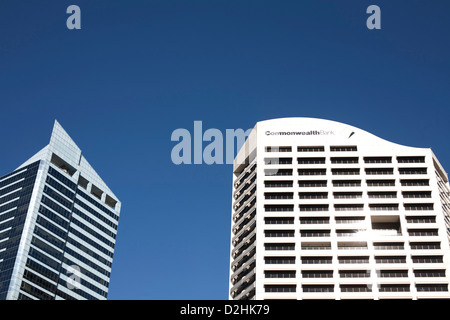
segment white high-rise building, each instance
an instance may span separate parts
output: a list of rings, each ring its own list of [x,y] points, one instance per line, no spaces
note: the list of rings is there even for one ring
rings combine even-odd
[[[447,174],[430,148],[419,148],[404,146],[387,141],[352,126],[332,121],[309,118],[285,118],[258,122],[237,156],[234,163],[229,299],[395,299],[450,298],[448,285],[450,280],[450,188]]]
[[[12,172],[0,178],[0,300],[103,300],[107,298],[121,205],[118,199],[83,156],[82,152],[56,120],[51,137],[48,145]]]

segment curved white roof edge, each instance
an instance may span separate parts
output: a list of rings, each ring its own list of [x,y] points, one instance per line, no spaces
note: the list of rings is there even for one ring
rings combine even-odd
[[[358,146],[358,150],[368,156],[378,156],[395,154],[408,155],[414,156],[414,155],[427,153],[431,154],[436,163],[439,163],[437,159],[430,148],[413,147],[399,144],[379,137],[367,131],[361,129],[354,126],[332,120],[306,117],[285,117],[258,121],[249,135],[246,141],[237,154],[234,163],[234,169],[241,168],[245,163],[252,162],[256,156],[256,150],[258,145],[262,149],[266,146],[332,146],[349,146],[354,145]]]
[[[292,125],[305,125],[305,129],[315,126],[319,126],[322,128],[329,128],[329,130],[336,130],[333,134],[340,134],[345,135],[348,131],[349,137],[352,132],[354,132],[354,137],[357,133],[363,136],[361,138],[373,139],[377,139],[379,143],[382,141],[385,143],[396,145],[403,148],[424,149],[431,149],[428,147],[417,147],[399,144],[380,137],[367,131],[351,125],[333,120],[323,119],[319,118],[303,117],[284,117],[282,118],[277,118],[258,121],[255,127],[270,125],[280,125],[282,124],[291,126]]]

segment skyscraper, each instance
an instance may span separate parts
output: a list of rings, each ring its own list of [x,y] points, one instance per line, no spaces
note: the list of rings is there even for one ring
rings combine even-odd
[[[0,300],[18,300],[31,299],[46,300],[59,299],[102,300],[107,298],[121,203],[86,160],[81,151],[57,121],[55,121],[50,143],[44,148],[12,172],[0,178]]]
[[[237,299],[395,299],[450,298],[448,286],[450,279],[450,192],[448,176],[431,149],[402,146],[382,139],[355,127],[332,121],[309,118],[285,118],[258,122],[234,161],[229,298]]]

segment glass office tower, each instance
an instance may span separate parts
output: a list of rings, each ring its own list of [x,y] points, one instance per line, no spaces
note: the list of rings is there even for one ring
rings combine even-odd
[[[36,300],[70,299],[75,300],[103,300],[107,298],[121,203],[85,159],[81,151],[56,120],[50,143],[44,148],[14,171],[0,178],[0,300],[17,300],[31,299]]]
[[[234,161],[229,299],[406,299],[449,298],[450,264],[450,192],[448,176],[431,149],[402,146],[382,139],[360,129],[338,122],[308,118],[285,118],[258,122]]]

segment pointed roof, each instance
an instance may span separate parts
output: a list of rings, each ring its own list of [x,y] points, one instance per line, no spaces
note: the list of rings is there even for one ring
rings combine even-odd
[[[39,160],[51,161],[53,153],[55,154],[74,168],[76,172],[73,177],[77,177],[82,176],[111,197],[117,199],[117,198],[84,157],[81,150],[60,124],[57,120],[55,120],[53,129],[49,144],[29,159],[18,168],[19,169]]]

